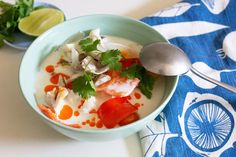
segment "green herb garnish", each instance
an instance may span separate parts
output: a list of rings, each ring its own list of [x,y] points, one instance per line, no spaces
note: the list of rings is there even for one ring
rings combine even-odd
[[[93,78],[91,74],[89,74],[85,73],[84,75],[79,77],[72,81],[72,88],[75,93],[78,92],[80,96],[84,98],[85,99],[87,99],[96,94],[95,86],[92,80],[92,78]]]
[[[82,50],[86,52],[90,52],[96,50],[97,50],[97,46],[100,42],[100,40],[98,40],[98,39],[94,41],[90,38],[85,38],[87,39],[82,39],[79,43],[80,47],[81,45]]]
[[[147,74],[146,70],[145,72],[142,76],[141,80],[138,87],[145,96],[150,99],[152,96],[152,91],[154,87],[155,79],[155,78],[148,74]]]
[[[119,62],[122,57],[119,50],[117,49],[115,50],[110,50],[106,52],[102,53],[101,54],[101,64],[104,65],[108,65],[111,71],[112,70],[121,70],[121,63]]]
[[[18,19],[18,23],[20,20],[21,19],[29,15],[32,10],[33,12],[34,7],[33,9],[34,0],[16,0],[16,4],[15,7],[17,8],[18,12],[18,17],[19,15]]]
[[[140,78],[143,76],[141,76],[143,69],[143,67],[137,64],[133,64],[133,65],[127,68],[123,69],[122,73],[121,71],[121,76],[128,77],[130,79],[136,78]]]
[[[33,9],[33,6],[34,0],[16,0],[16,2],[14,5],[1,1],[0,2],[0,47],[3,46],[3,40],[11,41],[15,40],[12,37],[12,33],[17,30],[17,27],[20,20],[25,17],[28,16]]]
[[[155,78],[148,74],[146,70],[140,65],[136,64],[135,64],[131,66],[127,68],[126,68],[121,72],[121,76],[127,77],[131,79],[135,78],[139,78],[140,80],[139,86],[138,87],[145,96],[150,99],[152,96],[152,91],[154,87],[155,79]]]

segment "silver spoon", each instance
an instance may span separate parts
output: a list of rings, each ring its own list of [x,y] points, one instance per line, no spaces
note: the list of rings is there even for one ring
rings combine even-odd
[[[189,70],[201,78],[214,84],[222,87],[226,89],[235,93],[236,93],[236,88],[232,86],[214,79],[205,75],[194,68],[193,68],[189,59],[185,53],[179,48],[171,44],[167,43],[160,42],[156,42],[143,47],[140,53],[140,60],[145,69],[153,73],[154,73],[167,76],[175,76],[183,74],[189,71]]]

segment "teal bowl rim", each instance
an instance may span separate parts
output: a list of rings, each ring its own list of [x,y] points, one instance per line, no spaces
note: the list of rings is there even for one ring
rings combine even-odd
[[[145,123],[145,121],[148,122],[149,117],[157,116],[164,108],[171,98],[176,89],[178,83],[179,77],[180,76],[174,76],[174,86],[173,86],[171,91],[168,95],[168,96],[163,102],[160,106],[146,116],[137,121],[127,125],[109,129],[85,129],[75,128],[61,124],[61,123],[53,121],[38,110],[37,110],[31,105],[26,96],[22,88],[22,86],[23,82],[21,78],[22,68],[24,61],[24,60],[28,54],[27,51],[29,50],[27,50],[22,58],[20,66],[18,75],[19,77],[19,83],[21,91],[22,94],[27,103],[40,117],[56,126],[61,128],[66,129],[77,132],[88,133],[94,133],[98,134],[109,133],[117,132],[128,129],[140,124],[140,125]],[[138,23],[142,25],[143,25],[149,29],[154,30],[158,33],[159,33],[162,38],[167,42],[169,43],[169,41],[157,31],[150,26],[138,20],[128,17],[119,15],[109,14],[90,14],[92,15],[79,16],[63,22],[57,25],[45,32],[41,35],[31,44],[29,48],[31,48],[36,41],[41,40],[47,36],[49,34],[53,33],[54,29],[61,26],[66,24],[67,22],[76,20],[80,18],[85,18],[93,16],[94,17],[101,17],[101,16],[105,17],[109,17],[122,19],[127,20]],[[160,112],[159,108],[163,108]]]

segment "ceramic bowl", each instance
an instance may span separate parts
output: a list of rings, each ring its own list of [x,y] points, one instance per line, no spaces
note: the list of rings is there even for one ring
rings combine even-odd
[[[37,74],[39,70],[41,62],[50,54],[52,50],[60,45],[75,34],[79,32],[89,31],[93,29],[100,28],[101,34],[122,37],[136,42],[142,45],[144,45],[155,42],[168,42],[165,38],[155,30],[149,26],[139,21],[126,17],[114,15],[92,15],[88,16],[84,16],[69,20],[58,25],[49,30],[37,38],[31,45],[26,52],[22,60],[19,73],[19,79],[20,85],[23,95],[28,103],[28,104],[39,117],[54,129],[63,134],[74,139],[90,141],[98,141],[111,140],[117,138],[121,138],[135,133],[143,128],[146,124],[154,119],[164,108],[174,93],[178,81],[178,77],[164,77],[163,85],[159,90],[161,94],[156,106],[149,113],[139,120],[128,125],[116,128],[99,130],[95,130],[72,128],[56,122],[48,118],[43,114],[41,112],[38,107],[34,96],[35,92],[35,85]]]

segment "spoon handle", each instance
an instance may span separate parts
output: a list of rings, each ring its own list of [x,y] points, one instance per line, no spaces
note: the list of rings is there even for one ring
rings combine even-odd
[[[207,76],[204,74],[195,69],[196,68],[191,67],[190,71],[191,69],[191,73],[192,72],[201,78],[214,84],[222,87],[226,89],[235,93],[236,93],[236,87],[234,87],[230,85],[219,81]]]

